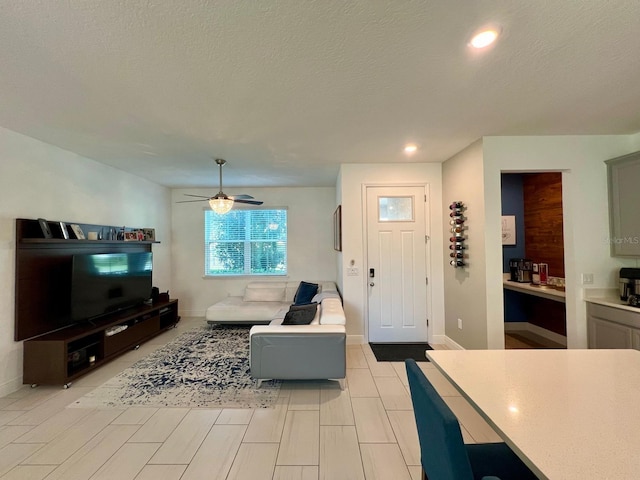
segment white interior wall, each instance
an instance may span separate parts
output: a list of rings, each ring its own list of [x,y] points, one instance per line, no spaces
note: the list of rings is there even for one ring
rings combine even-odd
[[[0,396],[16,389],[22,384],[22,342],[14,342],[15,218],[38,218],[85,223],[156,228],[156,238],[162,242],[153,246],[154,258],[154,284],[162,290],[170,289],[170,245],[169,190],[148,181],[28,137],[0,128],[0,190],[2,197],[0,204]]]
[[[479,140],[442,164],[444,210],[449,211],[448,206],[454,201],[462,201],[465,205],[465,234],[466,238],[464,251],[468,258],[464,261],[468,264],[463,268],[454,268],[449,265],[449,241],[445,242],[442,252],[445,259],[444,283],[445,287],[445,330],[447,338],[466,348],[486,348],[488,335],[486,316],[487,303],[494,300],[487,297],[486,286],[485,253],[485,215],[483,173],[483,140]],[[446,215],[443,222],[446,238],[450,237],[450,217]],[[462,329],[458,329],[458,319],[462,320]]]
[[[290,280],[336,280],[336,252],[333,248],[333,215],[336,205],[336,189],[332,187],[317,188],[266,188],[232,189],[225,191],[228,195],[247,193],[264,202],[263,207],[288,207],[288,274],[286,278]],[[212,189],[173,189],[172,194],[171,210],[172,214],[172,258],[174,281],[172,295],[180,299],[180,310],[184,315],[203,316],[210,305],[230,295],[242,295],[246,284],[257,279],[249,276],[210,278],[204,278],[204,209],[207,202],[178,204],[174,203],[187,198],[183,194],[212,195]],[[279,280],[283,277],[269,276],[261,278],[267,281]]]
[[[612,288],[616,287],[618,269],[622,266],[635,266],[638,261],[621,259],[611,257],[608,241],[609,233],[607,183],[605,160],[636,151],[640,145],[638,135],[621,136],[554,136],[532,137],[485,137],[483,143],[485,206],[487,299],[497,301],[489,301],[487,307],[487,322],[489,333],[488,348],[499,348],[503,330],[503,303],[497,300],[502,298],[502,267],[500,175],[502,171],[563,171],[563,198],[566,288],[567,338],[569,348],[587,348],[586,307],[583,299],[584,287],[581,283],[581,273],[594,273],[594,284],[587,287]]]
[[[365,229],[363,190],[363,185],[409,185],[424,184],[428,186],[427,225],[427,233],[430,237],[427,249],[429,284],[430,297],[425,300],[430,321],[429,340],[435,343],[442,343],[444,333],[444,305],[442,252],[444,235],[442,226],[443,222],[441,163],[415,164],[342,164],[340,171],[340,191],[338,196],[341,200],[343,229],[342,250],[339,275],[343,293],[345,314],[347,318],[347,333],[353,338],[358,338],[362,341],[367,341],[365,324],[367,295],[366,256],[364,249],[364,236]],[[356,276],[346,276],[346,270],[352,260],[360,273]]]

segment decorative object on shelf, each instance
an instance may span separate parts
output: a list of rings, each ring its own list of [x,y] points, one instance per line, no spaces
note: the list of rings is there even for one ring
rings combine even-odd
[[[341,205],[338,205],[335,211],[333,216],[334,228],[334,250],[338,251],[342,251],[341,232]]]
[[[70,224],[70,228],[71,228],[76,238],[80,240],[84,240],[85,238],[84,232],[78,224]],[[63,222],[59,222],[61,223],[61,230],[63,226]],[[64,228],[63,231],[65,230]]]
[[[147,241],[155,241],[155,229],[153,228],[143,228],[142,230],[144,234],[144,240]]]
[[[459,201],[454,201],[448,206],[451,211],[449,215],[451,218],[450,222],[451,227],[450,231],[452,235],[449,239],[450,243],[449,248],[451,250],[450,255],[451,259],[449,263],[455,268],[466,267],[464,251],[466,248],[464,232],[465,228],[464,223],[466,219],[464,215],[464,210],[466,209],[463,202]]]
[[[63,239],[69,239],[70,237],[65,223],[61,221],[62,222],[58,222],[59,227],[61,232],[61,235]]]
[[[98,240],[98,232],[96,231],[89,231],[87,234],[88,241],[89,240]]]
[[[53,238],[53,235],[47,221],[43,218],[38,218],[38,221],[42,231],[44,238],[47,239]]]
[[[130,232],[124,232],[124,241],[138,241],[138,237],[137,232],[133,231],[128,231]]]

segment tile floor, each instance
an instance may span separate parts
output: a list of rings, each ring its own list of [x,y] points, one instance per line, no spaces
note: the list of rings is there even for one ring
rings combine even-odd
[[[33,389],[27,386],[0,399],[0,478],[15,480],[63,479],[68,480],[157,480],[226,479],[331,480],[364,479],[416,480],[420,478],[419,449],[404,363],[378,363],[367,345],[349,345],[347,353],[347,380],[345,390],[340,390],[336,382],[284,382],[277,404],[272,409],[202,409],[172,408],[82,409],[65,407],[145,355],[199,323],[203,319],[183,319],[176,329],[167,332],[75,382],[70,389],[42,386]],[[500,441],[499,437],[433,366],[426,362],[419,365],[461,421],[465,442]]]

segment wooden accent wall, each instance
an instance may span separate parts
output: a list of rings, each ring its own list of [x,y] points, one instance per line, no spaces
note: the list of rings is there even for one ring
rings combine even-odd
[[[525,230],[525,256],[535,263],[547,263],[549,267],[549,276],[564,277],[563,211],[562,206],[562,174],[558,172],[551,173],[535,173],[523,175],[524,216]]]

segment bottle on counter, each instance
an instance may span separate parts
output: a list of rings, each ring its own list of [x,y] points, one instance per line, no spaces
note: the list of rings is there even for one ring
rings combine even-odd
[[[544,263],[540,263],[538,267],[539,273],[539,281],[540,285],[547,285],[548,279],[548,264]]]

